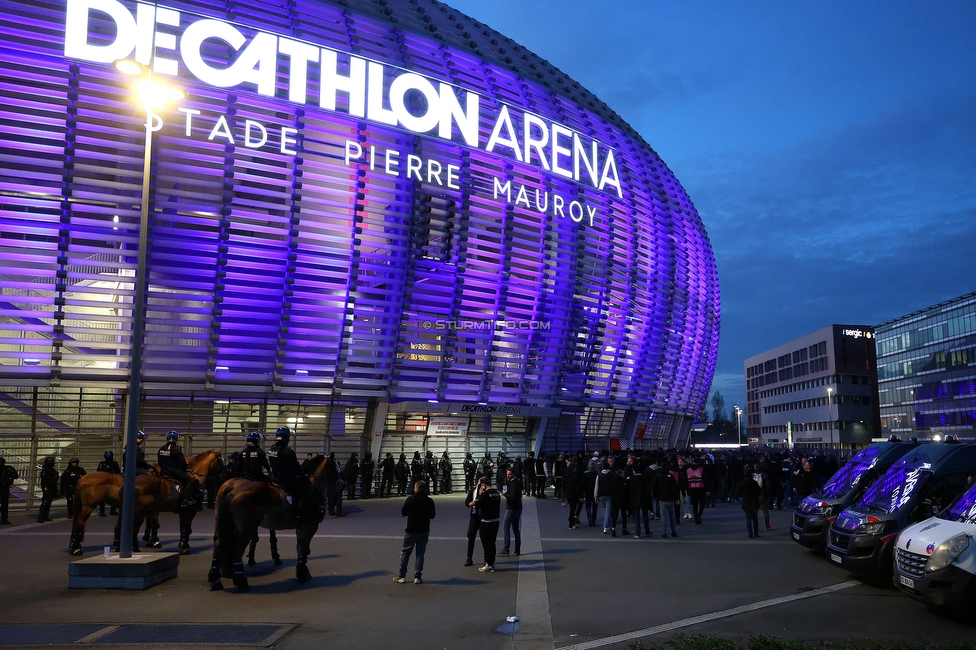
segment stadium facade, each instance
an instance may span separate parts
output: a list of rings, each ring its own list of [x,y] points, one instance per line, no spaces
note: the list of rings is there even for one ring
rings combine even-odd
[[[30,464],[43,453],[97,457],[121,441],[130,360],[145,128],[154,129],[149,200],[147,307],[140,422],[151,437],[172,428],[189,434],[189,450],[214,444],[235,448],[248,430],[292,425],[302,450],[396,452],[416,449],[525,452],[530,446],[566,449],[624,444],[681,445],[705,405],[716,362],[720,319],[718,277],[709,240],[693,204],[669,169],[633,129],[578,83],[514,42],[444,4],[428,0],[170,2],[151,4],[114,0],[12,1],[0,17],[0,76],[4,97],[0,135],[0,428],[7,454]],[[148,119],[114,60],[133,58],[189,96]]]

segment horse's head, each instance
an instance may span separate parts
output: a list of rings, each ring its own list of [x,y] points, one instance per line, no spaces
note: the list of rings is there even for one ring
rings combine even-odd
[[[199,454],[188,460],[188,468],[195,474],[204,478],[214,478],[224,473],[225,468],[222,456],[222,449],[213,449]]]

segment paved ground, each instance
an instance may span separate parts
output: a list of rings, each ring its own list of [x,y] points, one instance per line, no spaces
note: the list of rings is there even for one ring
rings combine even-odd
[[[974,641],[976,629],[931,612],[896,591],[863,584],[788,540],[789,512],[772,512],[774,529],[758,540],[747,540],[739,506],[724,504],[706,511],[701,527],[684,520],[677,540],[650,539],[612,538],[597,528],[567,529],[566,511],[557,500],[527,500],[522,557],[500,558],[494,575],[463,567],[467,513],[459,496],[438,496],[423,585],[393,584],[403,524],[398,512],[402,499],[347,502],[345,518],[327,518],[312,545],[310,584],[298,585],[294,579],[294,536],[281,536],[285,567],[273,567],[265,539],[258,547],[258,566],[248,568],[252,592],[240,595],[225,579],[226,591],[209,592],[206,578],[211,553],[212,511],[202,511],[196,520],[192,555],[182,559],[178,578],[144,592],[67,589],[69,523],[56,508],[57,521],[39,526],[23,514],[12,514],[15,526],[0,528],[0,645],[32,640],[56,644],[85,637],[88,643],[127,647],[145,640],[137,624],[199,623],[196,628],[167,627],[152,631],[161,647],[198,646],[207,633],[222,638],[230,628],[204,628],[208,624],[287,624],[243,630],[234,644],[274,645],[285,649],[330,646],[346,648],[624,648],[635,640],[662,641],[677,633],[706,633],[741,639],[760,633],[810,641],[852,639]],[[88,557],[110,543],[112,519],[91,519],[85,549]],[[164,550],[175,549],[176,516],[162,515]],[[505,620],[516,614],[521,620],[514,636]]]

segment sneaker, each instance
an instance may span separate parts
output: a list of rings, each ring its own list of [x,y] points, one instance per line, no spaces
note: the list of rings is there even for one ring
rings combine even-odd
[[[639,534],[635,534],[634,537],[636,539],[640,539],[641,537],[641,535]]]
[[[671,536],[677,538],[679,535],[674,531],[672,531]]]
[[[484,566],[477,569],[481,572],[489,573],[495,571],[495,569],[494,565],[485,564]]]
[[[626,529],[623,530],[623,535],[628,536],[632,533]]]
[[[514,553],[515,556],[519,556],[521,555],[520,551],[516,550]]]
[[[766,526],[766,530],[770,530],[772,529],[772,525],[769,523],[767,523]]]
[[[610,529],[608,528],[604,528],[603,530],[603,534],[608,534],[610,533]]]
[[[510,551],[506,549],[504,549],[499,552],[500,555],[510,555]]]
[[[580,528],[576,525],[569,525],[568,528],[572,530]]]
[[[616,532],[617,531],[613,530],[611,532],[611,537],[616,538],[617,536]]]
[[[396,583],[402,584],[406,582],[405,578],[402,576],[396,576],[393,578],[393,582]]]
[[[8,520],[2,520],[4,521],[0,521],[0,525],[13,525],[11,524],[13,523]]]
[[[463,567],[464,566],[472,566],[473,564],[473,562],[471,558],[468,558],[464,563]]]
[[[662,537],[662,539],[667,539],[670,537],[666,534],[663,534]]]
[[[421,577],[415,577],[413,581],[414,584],[423,584],[423,581]]]

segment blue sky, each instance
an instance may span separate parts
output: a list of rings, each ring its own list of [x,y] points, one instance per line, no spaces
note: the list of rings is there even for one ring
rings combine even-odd
[[[709,234],[718,264],[722,296],[722,336],[713,390],[722,391],[728,405],[744,402],[743,359],[832,323],[873,325],[976,289],[976,2],[829,1],[807,2],[662,2],[647,0],[447,0],[452,5],[532,50],[591,90],[634,127],[668,164],[693,200]]]

